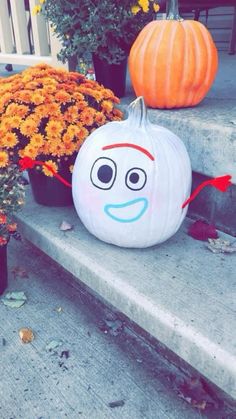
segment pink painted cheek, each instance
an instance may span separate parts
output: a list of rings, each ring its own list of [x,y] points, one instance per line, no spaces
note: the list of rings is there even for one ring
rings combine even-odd
[[[80,189],[81,193],[79,194],[79,198],[80,204],[82,204],[84,208],[96,209],[103,208],[106,197],[105,195],[105,191],[103,191],[90,185],[84,184],[80,186]]]

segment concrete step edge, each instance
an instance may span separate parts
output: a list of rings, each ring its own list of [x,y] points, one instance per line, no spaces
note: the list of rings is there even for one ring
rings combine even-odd
[[[70,242],[66,243],[53,235],[31,219],[22,213],[17,216],[24,237],[38,247],[100,296],[157,339],[184,360],[224,391],[236,400],[236,355],[217,345],[193,326],[186,323],[171,312],[171,309],[155,304],[142,294],[123,280],[118,274],[116,275],[102,265],[102,261],[97,261],[90,257],[82,250],[71,246]],[[197,362],[199,358],[203,362]]]

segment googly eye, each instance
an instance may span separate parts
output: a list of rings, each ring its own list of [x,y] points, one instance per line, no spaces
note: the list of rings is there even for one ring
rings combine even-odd
[[[90,175],[91,181],[95,187],[106,190],[111,189],[114,183],[116,177],[117,169],[115,162],[112,159],[106,158],[101,157],[96,160],[93,165],[91,171]]]
[[[147,176],[145,171],[143,169],[134,167],[127,172],[125,182],[127,187],[132,190],[141,190],[145,185],[147,180]]]

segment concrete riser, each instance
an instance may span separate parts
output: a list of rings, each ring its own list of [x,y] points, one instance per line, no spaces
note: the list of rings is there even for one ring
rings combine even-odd
[[[210,223],[215,225],[219,229],[235,237],[236,237],[236,186],[232,184],[226,193],[222,193],[214,188],[210,187],[204,188],[194,201],[190,204],[188,212],[188,216],[195,218],[202,218]],[[210,178],[201,174],[194,172],[193,177],[192,189],[194,190],[199,184]]]

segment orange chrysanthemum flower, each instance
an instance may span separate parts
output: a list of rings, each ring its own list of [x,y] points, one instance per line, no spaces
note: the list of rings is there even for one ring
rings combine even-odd
[[[113,110],[113,115],[114,115],[119,118],[121,119],[123,116],[123,112],[120,110],[116,108],[114,109]]]
[[[38,132],[38,125],[36,121],[32,118],[28,117],[21,125],[20,128],[20,132],[24,135],[29,137]]]
[[[58,91],[55,95],[55,99],[59,102],[63,104],[64,104],[71,101],[71,97],[67,92],[62,90],[63,91]]]
[[[95,117],[94,119],[98,126],[100,126],[104,124],[106,120],[106,119],[103,113],[101,112],[96,112]]]
[[[7,165],[10,160],[26,156],[36,159],[50,158],[56,165],[67,160],[72,163],[76,153],[85,139],[93,130],[107,122],[121,119],[121,112],[114,110],[114,104],[120,101],[111,90],[105,88],[94,81],[88,80],[81,74],[51,67],[46,64],[42,64],[27,69],[21,73],[7,78],[0,79],[0,137],[1,165]],[[42,166],[37,169],[42,171]]]
[[[77,91],[73,93],[73,98],[77,101],[83,101],[84,99],[84,98],[83,94]]]
[[[80,131],[81,127],[82,126],[78,124],[74,125],[70,124],[72,125],[69,125],[66,132],[63,137],[64,142],[67,135],[70,139],[73,139],[73,137],[78,135]]]
[[[45,99],[45,97],[41,94],[37,92],[35,94],[34,92],[32,96],[31,97],[31,102],[36,105],[40,105],[40,104],[44,103]]]
[[[0,224],[2,224],[2,225],[7,223],[7,216],[4,214],[0,214]]]
[[[22,120],[19,116],[13,116],[9,118],[9,122],[12,129],[15,128],[19,128],[20,124],[21,124]]]
[[[0,151],[0,168],[3,168],[7,166],[9,161],[8,153],[5,151]]]
[[[31,90],[36,90],[39,86],[38,82],[34,81],[31,81],[25,84],[25,88]]]
[[[78,110],[78,112],[83,110],[86,109],[87,106],[89,106],[88,102],[84,100],[79,100],[76,102],[76,106]]]
[[[17,114],[18,104],[14,103],[11,103],[7,106],[5,114],[8,116],[15,116]]]
[[[12,100],[12,94],[10,93],[4,93],[4,91],[0,91],[0,92],[2,103],[3,104],[5,105]]]
[[[112,100],[103,100],[101,104],[101,106],[104,111],[109,113],[110,112],[113,110],[113,105],[111,101]]]
[[[89,134],[89,132],[85,127],[81,127],[77,135],[77,137],[79,141],[80,145],[81,143],[81,142],[85,140]]]
[[[12,148],[18,143],[18,139],[15,133],[8,132],[3,138],[3,142],[4,142],[6,148]]]
[[[34,147],[29,143],[24,149],[19,151],[19,155],[21,158],[25,157],[29,157],[33,159],[35,159],[37,155],[37,147]]]
[[[64,128],[63,122],[55,120],[50,120],[47,124],[45,130],[49,138],[52,137],[56,137],[60,136],[61,133]]]
[[[70,141],[68,142],[64,142],[63,146],[64,148],[65,154],[68,155],[72,155],[77,149],[77,148],[76,144]]]
[[[5,237],[1,236],[0,237],[0,246],[2,246],[6,245],[8,241]]]
[[[60,106],[56,103],[52,102],[44,106],[44,109],[45,115],[52,116],[59,116],[61,113]]]
[[[63,119],[69,123],[74,123],[78,121],[79,117],[78,107],[76,106],[70,106],[64,114],[63,117]]]
[[[12,223],[7,225],[7,230],[11,233],[12,233],[16,232],[17,228],[17,223]]]
[[[31,146],[35,148],[38,148],[43,146],[44,142],[44,138],[42,134],[35,134],[31,137],[30,144]]]
[[[56,172],[58,172],[58,168],[57,164],[53,161],[52,160],[48,160],[44,162],[46,163]],[[53,173],[48,169],[46,168],[48,167],[43,166],[42,169],[43,173],[47,176],[49,177],[53,177]]]
[[[6,134],[8,132],[6,128],[4,127],[2,127],[1,123],[0,126],[0,142],[1,140]]]
[[[18,105],[16,109],[16,113],[15,114],[20,117],[23,118],[29,113],[29,107],[25,105]]]
[[[14,95],[14,99],[17,99],[18,101],[23,103],[27,103],[27,104],[32,102],[32,92],[29,90],[23,90],[19,92],[18,92]]]
[[[83,125],[89,126],[93,125],[94,121],[94,117],[95,111],[93,111],[92,113],[91,108],[87,108],[83,110],[80,115],[80,120]]]
[[[11,124],[11,117],[3,117],[2,121],[1,122],[1,129],[5,130],[6,132],[10,131],[12,127]]]
[[[50,154],[55,157],[60,157],[64,155],[65,154],[65,150],[64,145],[60,140],[54,140],[49,142],[49,154]]]

